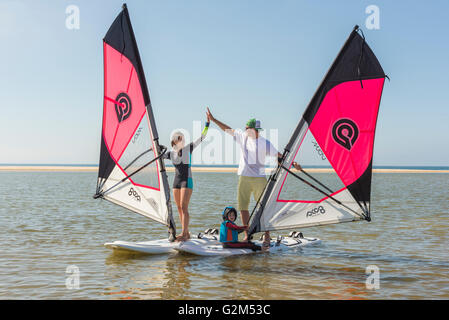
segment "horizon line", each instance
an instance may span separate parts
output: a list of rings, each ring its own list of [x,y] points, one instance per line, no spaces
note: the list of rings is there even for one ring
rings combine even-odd
[[[65,163],[0,163],[0,166],[46,166],[69,167],[98,167],[98,164],[87,164]],[[378,169],[399,168],[440,168],[449,169],[449,165],[373,165],[373,169],[378,168]],[[191,167],[197,167],[224,168],[238,168],[238,164],[192,164]],[[331,168],[331,166],[309,165],[303,165],[304,168]],[[174,167],[173,164],[166,164],[166,167]],[[266,167],[269,168],[269,166]]]

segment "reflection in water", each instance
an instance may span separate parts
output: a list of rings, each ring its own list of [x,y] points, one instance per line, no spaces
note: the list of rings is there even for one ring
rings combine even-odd
[[[221,264],[223,271],[223,279],[229,284],[231,292],[230,298],[235,299],[243,298],[248,299],[273,299],[272,295],[275,288],[272,282],[274,278],[270,275],[272,272],[270,259],[273,255],[266,253],[260,253],[250,256],[237,256],[222,259]]]
[[[163,287],[162,293],[160,297],[162,299],[188,299],[191,286],[191,281],[189,271],[188,271],[191,266],[187,259],[179,259],[176,257],[171,257],[166,260],[166,269],[164,270],[165,276],[168,280]]]
[[[110,295],[114,298],[127,299],[193,299],[197,298],[220,299],[320,299],[324,298],[337,299],[361,299],[368,294],[364,284],[364,271],[359,268],[332,266],[310,265],[301,263],[301,250],[295,253],[267,254],[257,254],[249,256],[217,257],[206,258],[194,257],[186,255],[171,255],[165,259],[155,256],[129,255],[112,255],[107,259],[107,263],[110,267],[106,276],[124,283],[119,287],[106,288],[106,295]],[[135,265],[140,261],[146,261],[145,270],[134,267],[132,276],[127,270],[130,265]],[[283,263],[279,265],[277,257],[282,256]],[[326,297],[321,293],[326,292]]]
[[[176,255],[172,254],[167,257],[153,255],[135,254],[124,251],[115,251],[109,255],[105,262],[108,267],[105,277],[119,279],[123,283],[120,288],[114,287],[104,289],[107,295],[115,295],[115,298],[127,299],[131,298],[148,299],[187,299],[190,297],[189,293],[192,274],[189,270],[191,265],[188,259],[180,259]],[[132,275],[130,272],[132,267]]]

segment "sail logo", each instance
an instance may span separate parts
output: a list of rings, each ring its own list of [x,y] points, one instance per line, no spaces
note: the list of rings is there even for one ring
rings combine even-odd
[[[128,195],[134,197],[135,200],[139,202],[141,201],[141,198],[139,194],[132,188],[131,187],[128,193]]]
[[[352,120],[343,118],[335,122],[332,129],[332,134],[334,141],[342,146],[349,151],[351,150],[355,143],[357,139],[359,134],[359,130],[356,124]]]
[[[135,144],[139,137],[141,132],[142,132],[143,128],[142,130],[142,127],[139,127],[134,136],[132,140],[132,143]]]
[[[127,94],[122,92],[122,93],[118,94],[118,95],[115,100],[115,109],[117,117],[119,123],[127,119],[131,114],[132,108],[131,101],[128,95]]]
[[[326,158],[323,152],[320,147],[316,141],[312,141],[312,143],[316,150],[318,154],[321,158],[322,161],[326,160]]]
[[[306,217],[313,217],[327,213],[323,206],[319,206],[306,213]]]

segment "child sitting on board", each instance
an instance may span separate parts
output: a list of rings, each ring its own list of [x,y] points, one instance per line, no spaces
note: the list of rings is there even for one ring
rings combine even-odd
[[[223,245],[224,248],[229,248],[250,249],[254,251],[262,250],[261,246],[255,244],[249,241],[247,242],[238,242],[238,233],[247,230],[249,226],[237,226],[234,222],[237,217],[237,212],[235,208],[231,207],[226,207],[222,213],[223,219],[220,230],[220,241]]]

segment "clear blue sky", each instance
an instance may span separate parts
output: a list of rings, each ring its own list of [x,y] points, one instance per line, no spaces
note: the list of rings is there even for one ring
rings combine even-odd
[[[192,130],[192,120],[204,120],[204,106],[210,105],[216,117],[234,127],[242,127],[249,117],[261,118],[264,128],[279,128],[279,146],[285,144],[322,78],[354,25],[361,26],[369,43],[392,82],[386,82],[379,115],[374,158],[374,165],[449,165],[449,82],[448,1],[318,1],[200,0],[134,1],[127,2],[139,47],[162,142],[167,145],[170,132],[177,127]],[[1,0],[0,5],[0,60],[1,70],[0,163],[68,163],[93,164],[98,163],[103,91],[102,39],[121,7],[122,1],[79,0],[65,1],[17,1]],[[66,6],[76,4],[80,10],[80,30],[68,30],[65,25]],[[372,3],[380,8],[380,30],[367,30],[365,8]]]

